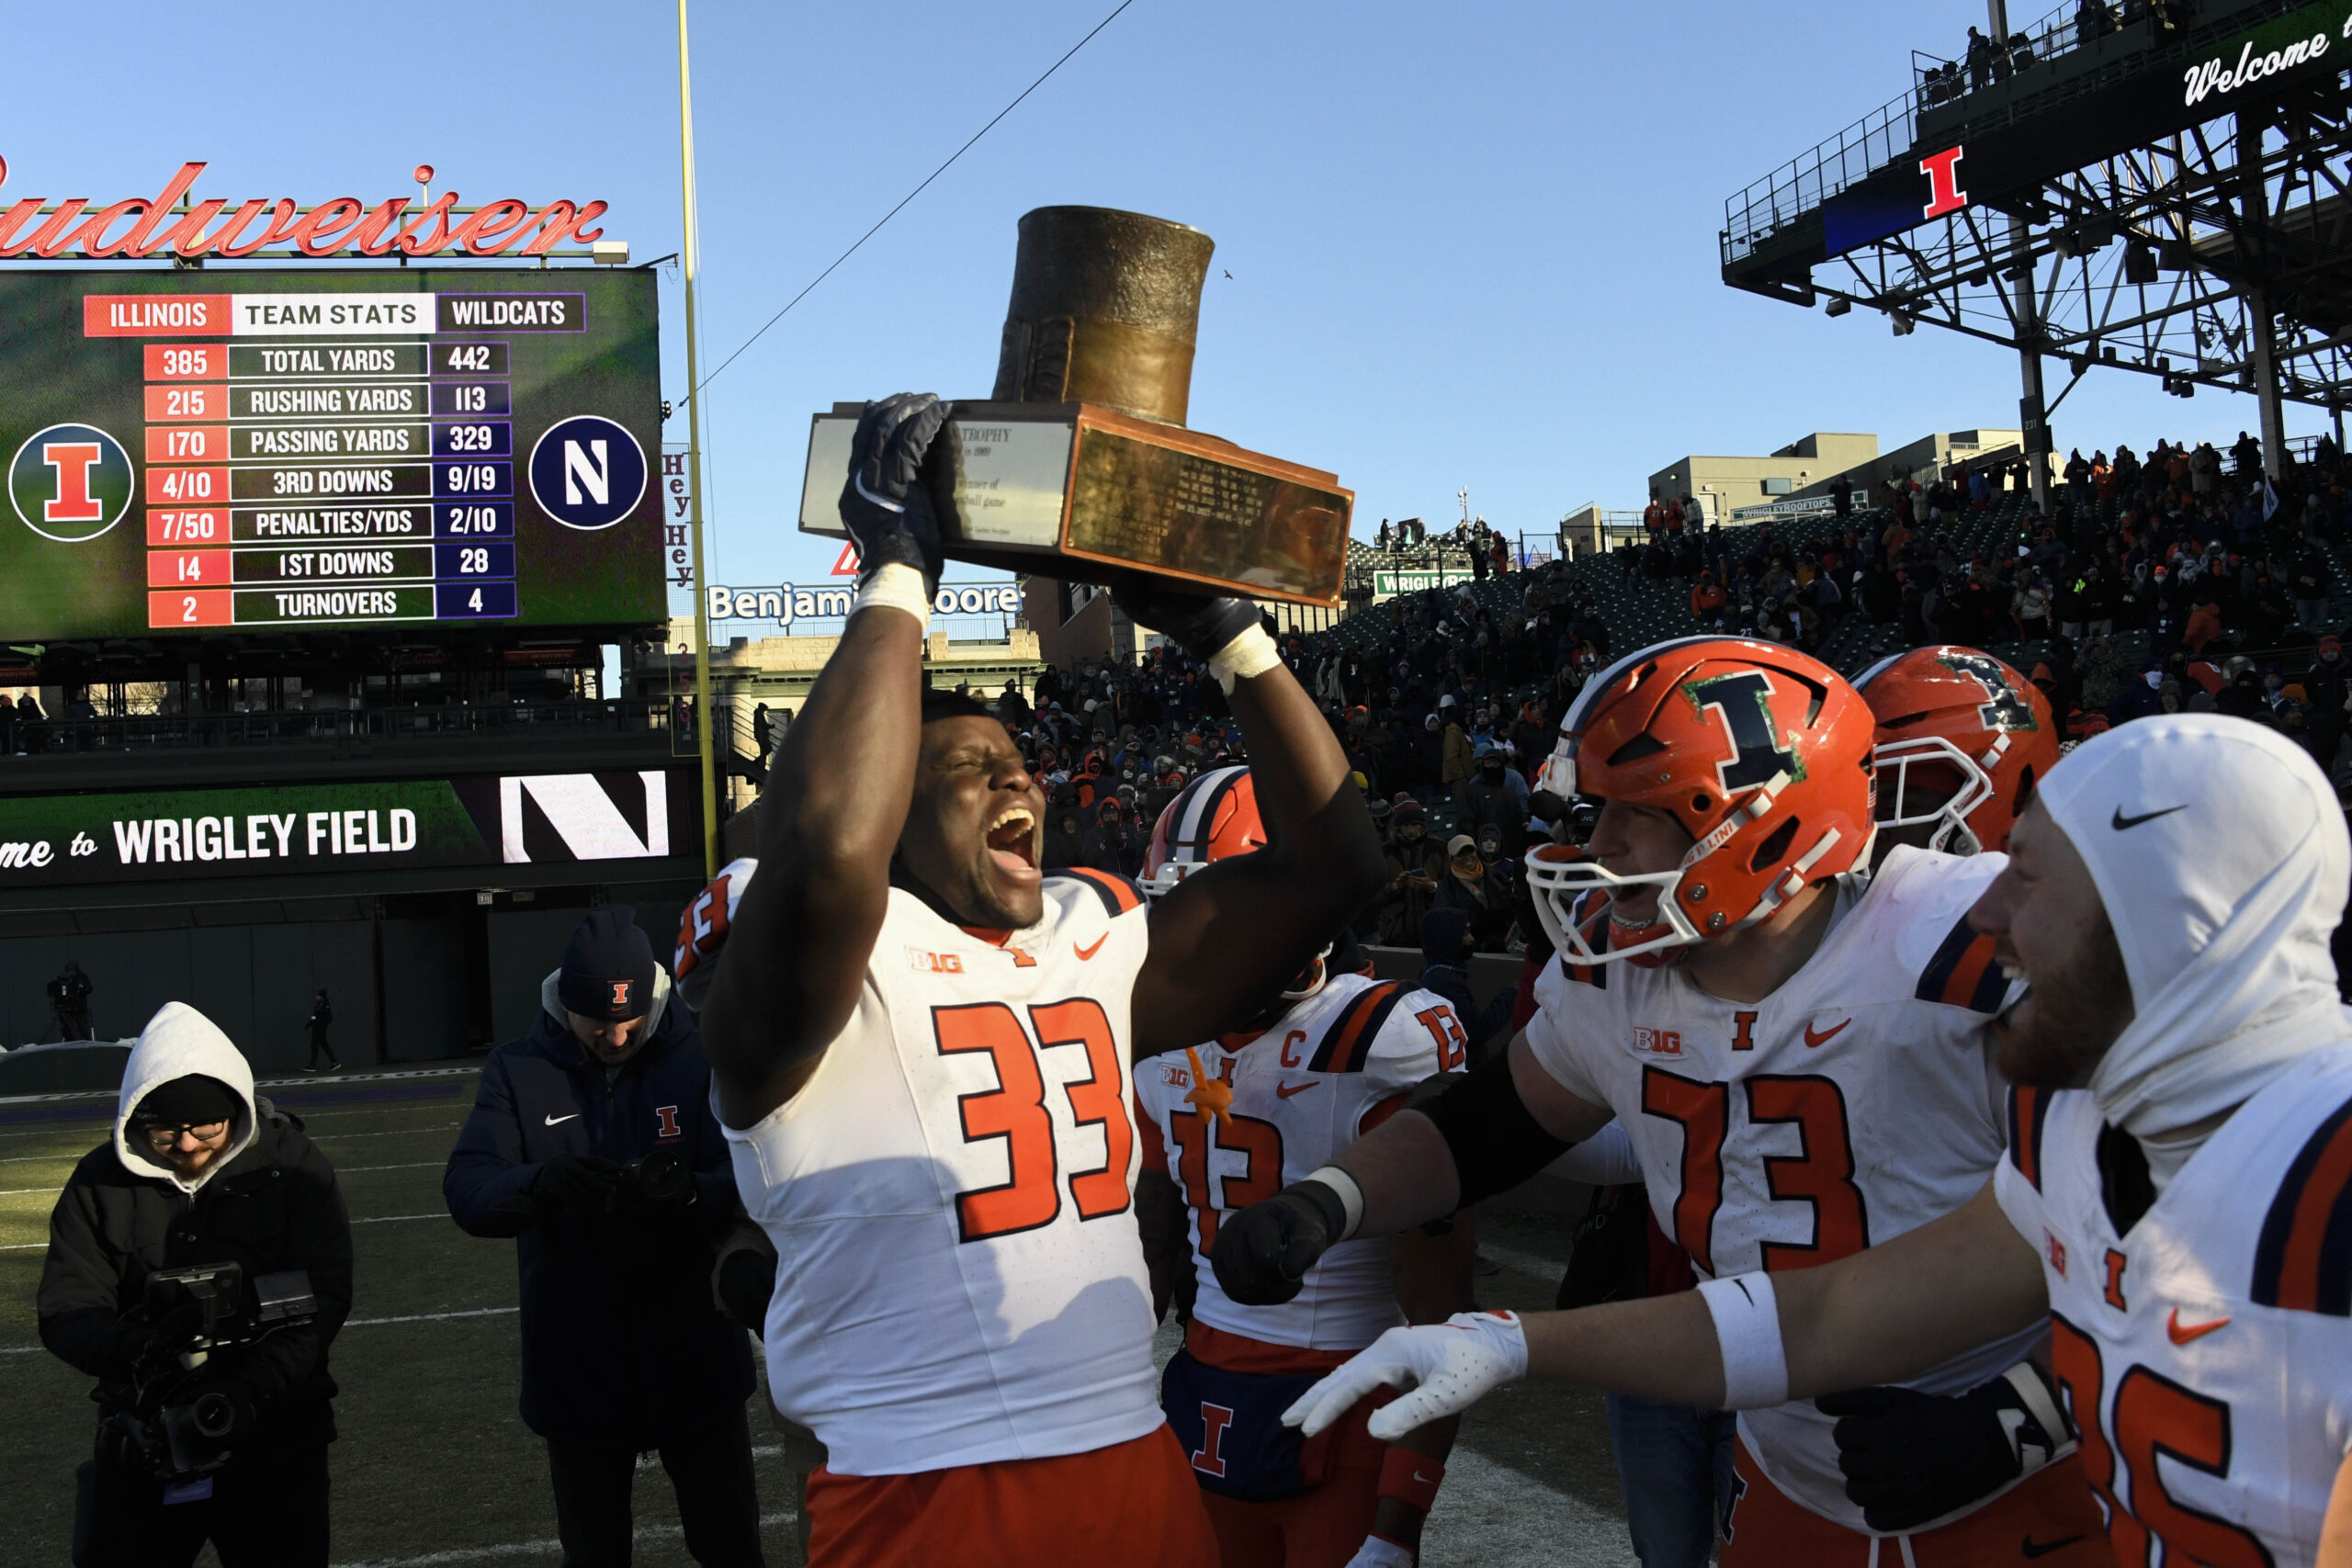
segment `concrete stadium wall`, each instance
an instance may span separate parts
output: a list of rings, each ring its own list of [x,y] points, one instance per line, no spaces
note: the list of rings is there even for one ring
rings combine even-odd
[[[99,1038],[130,1038],[166,1000],[182,1000],[206,1013],[266,1072],[300,1066],[307,1053],[306,1023],[315,988],[327,987],[338,1019],[330,1035],[343,1059],[356,1066],[378,1060],[372,923],[362,920],[234,925],[0,939],[0,1040],[14,1046],[56,1037],[45,987],[69,958],[78,962],[92,982],[91,1013]]]

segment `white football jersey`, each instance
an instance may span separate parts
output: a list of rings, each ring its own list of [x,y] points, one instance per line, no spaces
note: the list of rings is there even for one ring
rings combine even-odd
[[[951,923],[908,892],[893,888],[856,1010],[802,1091],[749,1130],[729,1132],[739,1190],[778,1252],[777,1284],[763,1334],[772,1397],[785,1415],[815,1429],[839,1474],[889,1474],[1089,1451],[1147,1435],[1162,1422],[1151,1355],[1152,1300],[1130,1199],[1137,1153],[1130,1114],[1130,993],[1148,950],[1147,910],[1131,883],[1097,871],[1047,875],[1042,920],[1019,932],[978,932]]]
[[[1806,1268],[1841,1258],[1957,1210],[1982,1190],[2004,1147],[2006,1090],[1993,1066],[1990,1022],[2009,989],[1986,938],[1971,931],[1964,916],[2007,861],[1997,853],[1963,858],[1898,847],[1874,874],[1839,878],[1840,912],[1812,959],[1771,996],[1747,1005],[1706,994],[1679,966],[1545,967],[1525,1037],[1536,1058],[1570,1092],[1613,1111],[1635,1147],[1657,1224],[1689,1253],[1702,1279]],[[1762,1470],[1788,1495],[1838,1524],[1867,1532],[1861,1511],[1847,1499],[1830,1419],[1807,1401],[1738,1415],[1739,1432]],[[1996,1376],[2026,1356],[2039,1330],[1989,1343],[1911,1382],[1930,1393],[1956,1393]]]
[[[1996,1178],[1996,1193],[2011,1224],[2041,1253],[2051,1303],[2053,1368],[2080,1433],[2080,1459],[2107,1514],[2118,1563],[2151,1562],[2150,1538],[2162,1542],[2164,1563],[2307,1565],[2312,1562],[2331,1490],[2352,1440],[2352,1047],[2318,1052],[2278,1076],[2209,1137],[2126,1234],[2118,1237],[2104,1202],[2097,1150],[2104,1122],[2089,1091],[2013,1090],[2013,1144]]]
[[[1307,1272],[1297,1297],[1275,1307],[1236,1304],[1219,1289],[1208,1256],[1222,1220],[1327,1165],[1366,1129],[1366,1117],[1441,1071],[1458,1070],[1465,1062],[1465,1035],[1450,1005],[1433,993],[1354,975],[1339,975],[1262,1032],[1151,1058],[1138,1066],[1136,1093],[1145,1154],[1175,1181],[1186,1199],[1198,1292],[1193,1315],[1209,1326],[1271,1344],[1351,1353],[1405,1320],[1397,1305],[1386,1237],[1357,1238],[1331,1247]],[[1193,1094],[1197,1071],[1232,1094],[1225,1116],[1214,1118]]]

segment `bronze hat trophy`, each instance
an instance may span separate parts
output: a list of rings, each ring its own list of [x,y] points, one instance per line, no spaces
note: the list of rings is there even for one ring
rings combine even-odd
[[[944,445],[955,500],[941,515],[945,555],[957,560],[1078,581],[1100,581],[1125,571],[1172,578],[1261,599],[1326,605],[1339,603],[1353,495],[1332,474],[1265,456],[1185,428],[1201,291],[1215,243],[1198,230],[1138,214],[1084,206],[1035,209],[1020,220],[1016,266],[992,400],[955,404]],[[800,520],[802,531],[842,537],[836,503],[861,403],[842,403],[813,418]]]

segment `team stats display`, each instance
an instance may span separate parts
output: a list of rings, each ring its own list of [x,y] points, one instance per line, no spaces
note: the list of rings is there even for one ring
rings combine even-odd
[[[0,273],[0,453],[9,456],[7,510],[0,514],[0,637],[26,639],[440,622],[577,626],[659,622],[665,615],[655,282],[646,271],[407,269],[401,270]]]

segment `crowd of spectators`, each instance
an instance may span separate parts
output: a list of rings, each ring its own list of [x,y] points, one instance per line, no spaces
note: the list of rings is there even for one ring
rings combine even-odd
[[[1459,522],[1450,533],[1440,533],[1434,545],[1421,518],[1408,518],[1393,524],[1384,516],[1375,532],[1374,547],[1382,553],[1400,556],[1435,552],[1434,558],[1442,562],[1449,554],[1466,558],[1467,568],[1476,582],[1506,575],[1513,567],[1512,550],[1504,534],[1492,529],[1482,516]]]
[[[2007,650],[2045,688],[2075,737],[2151,712],[2209,706],[2265,720],[2301,736],[2331,766],[2345,732],[2351,670],[2332,635],[2330,546],[2345,538],[2341,455],[2326,441],[2267,490],[2258,443],[2244,435],[2226,451],[2158,441],[2143,458],[2127,446],[2067,457],[2044,513],[2030,507],[2026,464],[2015,458],[1963,467],[1939,479],[1891,482],[1795,544],[1770,525],[1727,533],[1688,498],[1654,497],[1644,538],[1619,549],[1620,579],[1686,588],[1695,628],[1768,638],[1814,651],[1852,618],[1870,626],[1871,654],[1940,641]],[[1361,923],[1364,939],[1419,946],[1432,911],[1457,913],[1473,950],[1505,951],[1541,937],[1524,913],[1517,867],[1530,834],[1530,781],[1574,694],[1627,637],[1611,626],[1590,576],[1555,560],[1504,576],[1506,596],[1464,584],[1396,598],[1376,641],[1287,634],[1282,654],[1323,709],[1359,777],[1388,848],[1391,878]],[[1008,685],[997,705],[1049,796],[1046,863],[1139,874],[1159,813],[1190,778],[1240,758],[1238,734],[1216,682],[1174,647],[1044,673],[1028,694]],[[1482,543],[1476,522],[1457,530],[1464,548]],[[2006,521],[1985,546],[1987,513]]]

